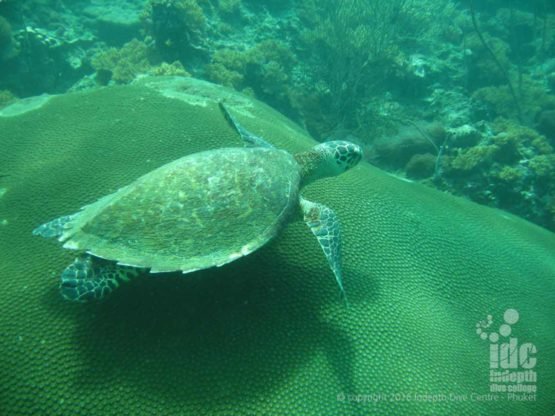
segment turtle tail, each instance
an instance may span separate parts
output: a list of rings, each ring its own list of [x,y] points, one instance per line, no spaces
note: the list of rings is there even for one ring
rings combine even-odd
[[[73,261],[62,273],[61,277],[60,290],[62,297],[68,300],[79,302],[86,302],[104,299],[114,290],[119,287],[120,283],[128,281],[139,274],[139,269],[124,266],[120,266],[115,263],[100,259],[87,254],[84,254]]]
[[[51,221],[41,225],[33,230],[33,235],[38,235],[47,238],[58,237],[62,235],[65,230],[68,223],[75,218],[75,214],[73,215],[68,215],[57,218]]]

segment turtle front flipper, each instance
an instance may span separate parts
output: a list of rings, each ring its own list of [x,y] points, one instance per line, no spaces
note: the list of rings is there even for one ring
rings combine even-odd
[[[236,120],[229,112],[225,106],[222,102],[218,102],[219,107],[223,114],[226,120],[234,129],[241,137],[245,143],[249,146],[255,147],[259,147],[274,148],[272,145],[262,138],[252,133],[240,125]]]
[[[119,266],[115,263],[100,259],[87,254],[76,258],[63,272],[61,276],[60,291],[62,296],[68,300],[80,302],[86,302],[103,299],[119,286],[120,283],[128,281],[139,274],[139,270],[135,268],[123,266]]]
[[[303,212],[304,220],[318,240],[321,247],[335,276],[343,297],[346,300],[342,279],[341,264],[341,244],[340,223],[338,217],[332,209],[322,204],[312,202],[300,197],[300,204]]]

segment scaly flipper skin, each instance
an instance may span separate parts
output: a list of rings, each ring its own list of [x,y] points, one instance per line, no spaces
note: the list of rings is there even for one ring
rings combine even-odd
[[[358,145],[344,141],[332,141],[315,146],[311,151],[295,155],[299,164],[305,184],[322,177],[338,175],[358,164],[362,157],[362,150]],[[342,283],[341,262],[341,247],[340,222],[334,211],[330,208],[322,204],[312,202],[300,197],[300,205],[304,215],[304,220],[318,240],[322,248],[339,286],[344,300],[347,301]],[[227,121],[249,146],[262,147],[274,147],[263,139],[242,127],[229,112],[222,102],[218,102],[219,107]]]
[[[78,302],[86,302],[104,299],[123,282],[128,281],[139,274],[140,269],[118,265],[113,262],[105,261],[89,255],[85,254],[75,259],[62,273],[61,278],[60,290],[61,294],[65,299]]]
[[[139,269],[130,267],[120,266],[113,262],[105,261],[101,259],[93,257],[87,254],[83,254],[75,259],[61,274],[60,293],[64,299],[79,302],[86,302],[104,299],[123,282],[129,281],[131,277],[139,275]],[[56,237],[60,237],[64,232],[68,223],[75,218],[77,214],[66,215],[46,223],[33,230],[33,234],[48,238]]]
[[[223,114],[226,120],[234,129],[241,137],[248,146],[259,147],[273,148],[275,147],[260,137],[252,133],[240,125],[236,120],[229,112],[228,110],[222,102],[218,102],[219,107]]]
[[[57,218],[51,221],[41,225],[33,230],[33,235],[41,236],[47,238],[58,237],[62,235],[65,229],[66,224],[67,224],[77,215],[75,214],[71,215],[68,215]]]
[[[342,280],[341,261],[341,242],[340,223],[338,217],[332,209],[322,204],[312,202],[300,197],[300,204],[303,214],[305,222],[317,239],[323,251],[334,274],[342,295],[345,299],[345,294]]]

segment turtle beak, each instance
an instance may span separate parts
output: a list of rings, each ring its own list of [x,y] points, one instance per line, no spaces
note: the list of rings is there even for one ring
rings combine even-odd
[[[363,156],[363,152],[362,148],[358,145],[353,143],[349,143],[348,148],[348,153],[345,170],[348,170],[354,167],[361,161]]]

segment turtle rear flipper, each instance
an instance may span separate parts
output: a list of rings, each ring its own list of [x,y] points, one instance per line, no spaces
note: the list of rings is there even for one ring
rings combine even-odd
[[[125,282],[138,275],[140,270],[131,267],[119,266],[115,263],[102,260],[86,254],[75,259],[63,272],[61,276],[60,291],[62,296],[68,300],[80,302],[85,302],[103,299],[119,286],[120,282]]]
[[[273,148],[275,147],[262,138],[252,133],[243,127],[237,121],[230,113],[224,104],[220,101],[218,105],[226,120],[234,129],[240,136],[243,140],[247,146],[256,147]]]
[[[66,229],[66,225],[75,218],[76,214],[71,214],[73,215],[68,215],[57,218],[51,221],[41,225],[33,230],[33,235],[38,235],[47,238],[58,237],[62,235]]]

